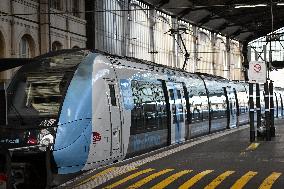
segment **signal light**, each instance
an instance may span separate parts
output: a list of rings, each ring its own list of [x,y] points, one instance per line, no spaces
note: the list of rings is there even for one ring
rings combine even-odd
[[[33,145],[37,144],[37,139],[31,136],[29,136],[27,143],[28,144],[32,144]]]
[[[7,177],[6,174],[2,173],[0,173],[0,185],[2,181],[3,182],[6,182],[7,181]]]

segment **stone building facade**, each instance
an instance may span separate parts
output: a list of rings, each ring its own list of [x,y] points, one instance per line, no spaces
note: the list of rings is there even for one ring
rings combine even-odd
[[[33,57],[53,50],[73,48],[82,48],[86,46],[86,23],[84,11],[85,9],[85,0],[0,0],[0,58],[24,58]],[[9,79],[14,72],[10,70],[0,74],[0,79],[3,80]]]

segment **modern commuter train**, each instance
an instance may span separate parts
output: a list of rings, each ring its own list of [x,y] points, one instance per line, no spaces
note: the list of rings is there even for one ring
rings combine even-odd
[[[150,151],[168,145],[180,143],[191,138],[242,125],[248,123],[248,83],[230,81],[223,78],[204,74],[195,74],[145,61],[132,58],[120,57],[97,51],[91,51],[84,49],[65,50],[52,53],[36,58],[30,63],[23,66],[18,70],[6,89],[6,125],[2,126],[0,142],[3,149],[10,152],[11,158],[4,165],[12,164],[5,168],[13,176],[20,174],[26,184],[41,186],[43,182],[48,183],[62,176],[88,170],[132,156]],[[282,90],[275,91],[275,108],[277,105],[276,117],[283,117]],[[47,151],[50,158],[46,158]],[[47,178],[44,182],[41,178]],[[24,184],[19,181],[19,185]],[[32,178],[33,182],[28,181]]]

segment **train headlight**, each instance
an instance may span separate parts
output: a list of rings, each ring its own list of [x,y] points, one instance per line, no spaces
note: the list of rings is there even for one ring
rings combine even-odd
[[[53,144],[54,138],[51,134],[49,134],[45,135],[40,141],[40,144],[47,146],[51,144]]]

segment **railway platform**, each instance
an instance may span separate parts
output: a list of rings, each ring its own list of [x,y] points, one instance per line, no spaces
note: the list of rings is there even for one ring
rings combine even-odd
[[[239,189],[243,188],[250,189],[284,189],[284,120],[275,120],[276,131],[276,135],[271,141],[259,140],[253,143],[249,142],[249,126],[247,125],[241,127],[223,131],[205,136],[193,139],[181,144],[171,146],[133,158],[94,170],[85,173],[76,178],[69,181],[57,188],[153,188],[157,189],[168,188],[180,188],[178,189],[190,188],[201,189],[199,188],[211,189],[215,188],[222,189]]]

